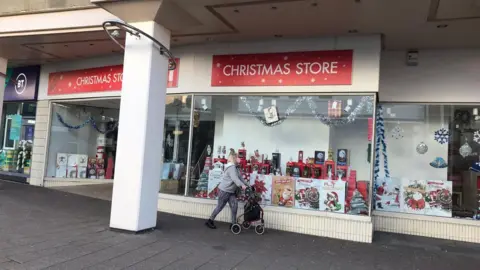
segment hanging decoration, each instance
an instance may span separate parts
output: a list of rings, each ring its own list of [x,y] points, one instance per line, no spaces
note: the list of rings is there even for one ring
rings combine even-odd
[[[253,110],[251,105],[247,98],[243,96],[239,98],[245,105],[251,115],[256,118],[265,126],[272,127],[280,124],[284,121],[299,108],[301,104],[306,100],[308,104],[314,117],[325,125],[332,126],[344,125],[345,124],[352,123],[356,120],[356,116],[362,112],[362,111],[366,111],[367,114],[373,112],[373,96],[368,96],[362,97],[360,102],[352,111],[347,117],[337,118],[331,118],[327,116],[320,114],[316,111],[317,107],[311,96],[298,97],[293,104],[288,107],[285,113],[285,117],[279,117],[278,121],[268,124],[264,118],[258,115],[258,113]],[[263,99],[262,101],[262,109],[263,107]]]
[[[375,152],[374,175],[374,193],[372,194],[377,194],[378,182],[379,177],[380,179],[380,151],[382,151],[383,159],[383,163],[385,178],[390,178],[390,175],[388,163],[387,146],[385,138],[385,129],[383,115],[383,107],[378,104],[376,112],[376,133]],[[372,196],[373,202],[375,206],[375,197],[377,196]],[[379,149],[382,147],[382,150]]]
[[[443,144],[448,143],[449,139],[449,131],[443,127],[435,131],[434,136],[435,141],[436,141],[441,144]]]
[[[434,161],[430,162],[430,166],[432,166],[434,168],[446,168],[448,166],[444,159],[441,157],[436,157]]]
[[[464,144],[459,148],[459,152],[462,157],[464,158],[471,155],[472,153],[472,149],[468,143],[468,140],[466,139]]]
[[[404,136],[404,131],[402,127],[397,123],[397,125],[391,130],[391,134],[392,138],[397,139],[397,140],[403,138]]]
[[[428,152],[428,146],[423,142],[419,143],[416,147],[416,150],[418,154],[422,154],[422,155]]]
[[[474,132],[473,135],[473,141],[475,141],[475,142],[480,144],[480,131],[478,130]]]
[[[112,120],[111,124],[107,125],[107,127],[105,130],[101,130],[97,125],[96,121],[91,117],[90,117],[82,123],[78,125],[71,125],[65,122],[62,116],[58,113],[56,113],[57,118],[62,125],[69,129],[77,130],[82,128],[89,124],[98,132],[102,134],[106,134],[111,132],[117,129],[118,127],[118,122],[113,122]]]

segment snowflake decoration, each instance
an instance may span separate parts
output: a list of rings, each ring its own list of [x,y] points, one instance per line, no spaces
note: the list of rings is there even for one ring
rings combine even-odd
[[[476,131],[475,131],[473,135],[473,139],[476,143],[480,143],[480,131],[478,130]]]
[[[396,126],[391,130],[391,134],[392,138],[397,139],[397,140],[402,138],[404,137],[403,133],[404,135],[404,130],[398,125]]]
[[[436,131],[435,130],[434,137],[435,141],[436,141],[441,144],[443,144],[448,143],[449,139],[449,131],[443,127]]]

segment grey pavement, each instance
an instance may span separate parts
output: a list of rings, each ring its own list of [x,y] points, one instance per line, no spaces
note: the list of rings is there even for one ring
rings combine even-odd
[[[141,235],[132,235],[110,231],[108,227],[110,202],[55,190],[0,181],[0,269],[167,269],[172,270],[205,269],[273,269],[277,270],[288,269],[389,269],[423,269],[427,270],[458,269],[480,269],[480,245],[382,233],[376,233],[374,244],[364,244],[270,230],[260,237],[250,230],[237,236],[230,233],[227,224],[219,224],[218,230],[211,230],[205,227],[202,220],[163,213],[158,213],[158,229],[150,233]]]

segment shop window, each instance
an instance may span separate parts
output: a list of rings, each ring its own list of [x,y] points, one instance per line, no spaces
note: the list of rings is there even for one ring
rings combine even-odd
[[[30,102],[10,102],[8,103],[4,103],[2,117],[2,130],[0,134],[1,141],[0,164],[0,172],[6,173],[13,176],[27,177],[30,173],[31,156],[32,150],[36,110],[36,103]]]
[[[188,194],[198,198],[215,199],[230,151],[234,151],[240,156],[239,170],[242,178],[255,188],[262,204],[266,205],[353,214],[369,215],[369,190],[372,167],[370,160],[374,100],[372,96],[215,96],[194,96],[193,128],[190,177],[188,184]],[[239,200],[245,200],[245,194],[239,194]]]
[[[445,217],[456,217],[472,219],[479,219],[480,183],[480,164],[479,160],[480,144],[480,119],[477,106],[459,105],[390,104],[383,104],[377,114],[377,132],[380,136],[376,142],[377,158],[374,169],[378,172],[375,176],[375,211],[385,211]]]
[[[163,150],[164,150],[160,192],[163,193],[184,195],[186,178],[190,127],[192,96],[182,95],[168,95],[166,98]]]
[[[119,101],[98,100],[89,102],[77,103],[53,103],[46,174],[46,177],[80,179],[114,179],[114,164],[116,154],[117,132],[119,112]],[[90,106],[83,104],[92,104]]]

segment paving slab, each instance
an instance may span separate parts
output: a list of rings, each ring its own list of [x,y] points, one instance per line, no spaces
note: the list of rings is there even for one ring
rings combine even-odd
[[[107,199],[112,185],[99,186],[99,190],[92,193],[95,198],[88,197],[93,187],[80,187],[75,193],[75,187],[55,190],[0,181],[0,269],[36,269],[158,269],[175,270],[204,269],[239,270],[276,269],[354,269],[359,270],[394,269],[436,270],[451,269],[480,270],[480,245],[467,243],[384,233],[376,233],[373,245],[270,230],[262,237],[248,231],[237,236],[230,233],[227,224],[218,223],[218,230],[211,230],[205,227],[202,220],[158,212],[158,229],[150,233],[141,235],[132,235],[109,231],[110,203]]]

